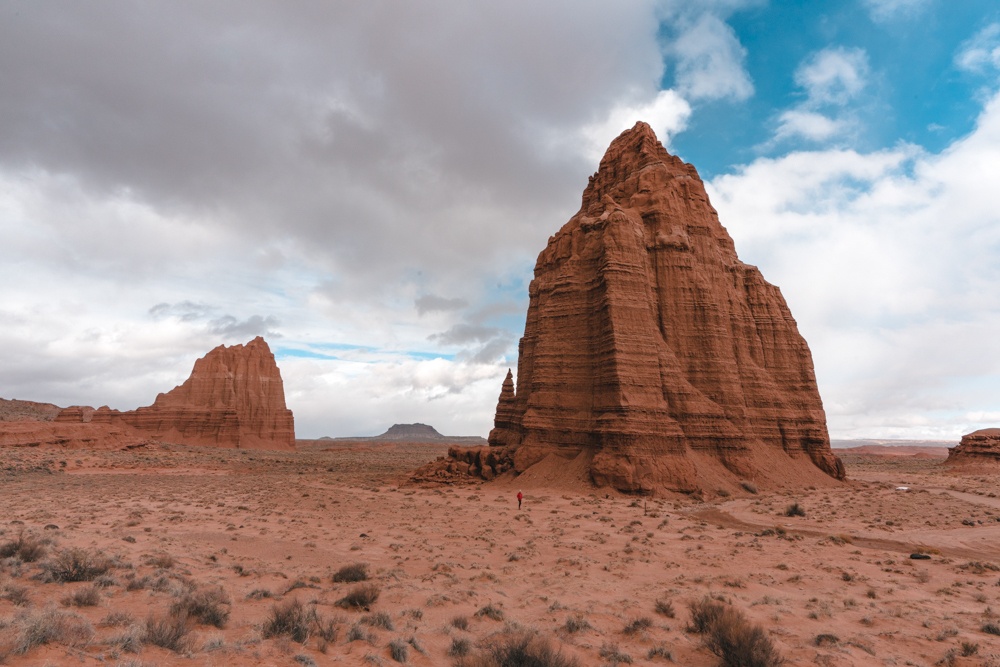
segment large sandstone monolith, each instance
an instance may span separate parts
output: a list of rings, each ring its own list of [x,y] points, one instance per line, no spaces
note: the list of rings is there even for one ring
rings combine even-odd
[[[756,267],[741,263],[694,167],[667,153],[649,126],[640,122],[613,141],[583,195],[582,208],[550,240],[536,262],[524,335],[520,342],[516,390],[505,381],[489,443],[512,451],[516,470],[523,473],[541,462],[589,457],[589,472],[594,483],[630,492],[712,489],[746,479],[763,486],[788,486],[844,477],[843,465],[831,452],[823,407],[817,388],[811,355],[778,288],[766,282]]]
[[[261,449],[294,449],[294,426],[292,412],[286,408],[282,379],[271,350],[263,338],[258,337],[245,345],[219,346],[195,362],[191,375],[184,383],[165,394],[159,394],[152,405],[118,414],[118,418],[140,431],[160,440],[188,444]],[[99,422],[109,418],[103,411],[96,411],[93,419]]]
[[[984,463],[1000,463],[1000,428],[988,428],[975,431],[962,437],[959,445],[949,450],[946,464],[969,464],[974,465]]]

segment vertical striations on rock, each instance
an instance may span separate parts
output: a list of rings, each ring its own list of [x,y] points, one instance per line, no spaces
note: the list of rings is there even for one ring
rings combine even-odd
[[[195,362],[191,375],[184,383],[167,393],[159,394],[152,405],[116,415],[120,419],[141,431],[163,440],[211,446],[268,449],[294,447],[294,424],[292,412],[286,408],[282,379],[271,350],[263,338],[258,337],[245,345],[219,346]],[[107,415],[95,413],[95,421],[102,421]]]
[[[844,478],[843,464],[831,452],[823,407],[817,388],[810,352],[778,288],[766,282],[757,268],[740,262],[732,240],[720,222],[694,167],[667,153],[647,124],[639,123],[613,141],[583,195],[581,209],[551,238],[536,262],[524,335],[520,341],[516,392],[509,372],[504,382],[489,443],[513,448],[515,467],[521,473],[551,455],[566,458],[588,455],[592,481],[630,492],[650,492],[663,489],[692,491],[723,480],[750,479],[763,484],[798,484],[825,477]]]

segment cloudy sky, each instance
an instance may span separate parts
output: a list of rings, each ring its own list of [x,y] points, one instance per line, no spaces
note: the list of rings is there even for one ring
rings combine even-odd
[[[1000,425],[1000,14],[995,0],[754,0],[587,2],[230,1],[101,3],[0,0],[0,397],[134,409],[184,380],[195,359],[213,347],[265,336],[276,354],[300,437],[377,434],[394,422],[426,422],[446,434],[487,434],[506,368],[515,366],[534,260],[548,238],[576,211],[582,190],[609,140],[640,118],[649,122],[668,148],[698,168],[741,257],[781,288],[812,350],[832,437],[956,438],[973,429]]]

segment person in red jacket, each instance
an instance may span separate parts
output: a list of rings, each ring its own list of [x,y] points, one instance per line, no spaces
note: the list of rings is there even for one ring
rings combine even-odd
[[[517,498],[518,504],[518,508],[520,511],[523,498],[523,493],[519,490],[516,497]]]

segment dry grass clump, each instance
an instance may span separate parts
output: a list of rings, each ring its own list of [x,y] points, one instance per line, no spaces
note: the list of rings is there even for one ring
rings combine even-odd
[[[806,515],[805,509],[797,502],[795,502],[788,506],[783,514],[787,517],[805,517]]]
[[[625,664],[631,664],[633,661],[630,655],[621,651],[617,644],[610,643],[604,643],[600,648],[599,655],[606,660],[612,665]]]
[[[145,644],[147,636],[147,630],[145,625],[138,623],[130,623],[120,632],[112,636],[108,641],[109,645],[122,652],[137,654],[141,652]]]
[[[472,644],[468,638],[462,637],[455,637],[452,640],[448,653],[449,656],[454,657],[462,657],[466,656],[471,652]]]
[[[462,657],[456,662],[456,667],[579,667],[579,662],[572,658],[564,656],[559,649],[555,648],[551,640],[524,632],[496,636],[486,642],[486,646],[479,655]]]
[[[335,642],[338,632],[338,624],[336,620],[323,618],[314,608],[307,609],[299,599],[295,598],[285,603],[272,605],[270,612],[262,627],[261,631],[264,638],[286,636],[298,643],[305,644],[313,634],[319,637],[322,642]]]
[[[367,611],[374,602],[378,599],[380,591],[379,585],[371,584],[366,584],[354,588],[346,595],[336,602],[337,606],[344,608],[349,608],[362,609]]]
[[[706,635],[704,639],[707,648],[720,658],[722,667],[776,667],[784,662],[764,630],[759,626],[752,624],[739,610],[704,597],[701,601],[693,602],[689,605],[691,613],[691,631]]]
[[[381,611],[383,612],[377,612],[363,616],[360,620],[361,623],[372,627],[375,627],[391,631],[395,629],[390,616],[387,612]]]
[[[105,574],[114,566],[114,560],[100,552],[76,547],[72,547],[56,552],[53,557],[40,564],[44,581],[71,582],[92,581]]]
[[[633,635],[648,629],[652,626],[652,620],[647,617],[635,618],[627,624],[623,630],[624,633],[628,635]]]
[[[654,605],[654,610],[659,614],[669,618],[675,618],[675,610],[671,601],[666,599],[657,599]]]
[[[504,613],[501,608],[491,603],[489,603],[475,612],[475,616],[480,617],[484,616],[496,621],[502,621],[504,618]]]
[[[332,581],[335,583],[354,583],[368,580],[368,565],[364,563],[353,563],[355,564],[346,565],[340,568],[337,572],[332,575]]]
[[[569,633],[575,633],[581,631],[588,630],[592,628],[591,624],[581,615],[572,616],[567,619],[563,627]]]
[[[187,650],[189,643],[187,620],[186,613],[163,616],[150,615],[146,620],[144,637],[142,639],[149,643],[174,652],[181,653]]]
[[[13,652],[22,655],[39,646],[55,643],[77,647],[86,645],[93,639],[94,630],[88,621],[74,613],[59,611],[53,608],[24,613],[15,617],[13,624],[17,631]]]
[[[229,597],[221,587],[210,587],[188,592],[171,606],[170,614],[175,616],[186,615],[205,625],[211,625],[218,628],[224,628],[229,617],[231,601]]]
[[[469,626],[469,621],[467,616],[461,615],[457,615],[451,619],[450,624],[457,629],[464,631],[467,631]]]
[[[8,541],[0,545],[0,558],[16,557],[25,563],[35,562],[44,556],[48,546],[47,541],[31,533],[22,530],[14,540]]]
[[[409,652],[409,644],[401,639],[394,639],[389,644],[390,655],[394,661],[401,663],[407,663]]]
[[[100,603],[101,597],[98,587],[94,584],[86,587],[77,589],[76,591],[62,599],[61,602],[64,606],[87,607],[96,606]]]

